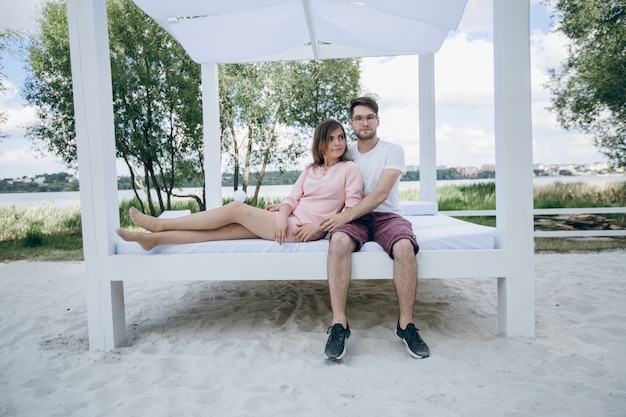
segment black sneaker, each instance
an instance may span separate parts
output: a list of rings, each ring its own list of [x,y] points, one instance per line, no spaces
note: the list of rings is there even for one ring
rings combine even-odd
[[[341,324],[337,323],[330,327],[327,332],[329,335],[326,345],[324,355],[325,359],[333,360],[337,361],[342,359],[346,352],[345,342],[349,337],[351,332],[349,326],[345,329]]]
[[[426,358],[430,356],[430,350],[426,344],[419,335],[418,330],[413,323],[408,324],[406,329],[402,330],[398,322],[395,334],[403,341],[407,348],[408,352],[412,357],[420,359],[422,358]]]

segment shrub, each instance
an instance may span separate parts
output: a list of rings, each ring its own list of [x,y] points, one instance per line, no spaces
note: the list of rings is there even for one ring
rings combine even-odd
[[[44,237],[38,226],[39,225],[32,225],[27,231],[25,236],[23,240],[23,246],[28,248],[39,247],[44,245]]]

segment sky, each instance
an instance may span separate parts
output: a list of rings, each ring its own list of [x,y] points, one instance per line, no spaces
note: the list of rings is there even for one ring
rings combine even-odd
[[[437,164],[452,167],[477,167],[495,162],[493,102],[492,0],[468,0],[465,12],[457,30],[450,34],[435,58]],[[590,137],[580,133],[565,131],[559,127],[554,114],[547,109],[550,104],[550,94],[543,86],[548,79],[548,69],[559,65],[566,57],[567,39],[556,33],[551,33],[551,12],[538,0],[531,0],[531,69],[533,137],[533,163],[538,164],[593,164],[607,161],[593,145]],[[361,75],[363,87],[378,96],[380,122],[379,137],[404,146],[407,165],[419,165],[418,80],[418,58],[414,56],[398,57],[364,58]],[[60,172],[76,173],[54,156],[37,150],[29,140],[24,138],[24,126],[35,117],[35,111],[22,100],[20,94],[24,79],[23,62],[3,54],[1,63],[6,91],[0,94],[0,112],[6,112],[8,120],[0,130],[10,138],[0,140],[0,179]],[[2,11],[0,15],[0,31],[8,28],[29,31],[34,30],[36,16],[42,0],[0,0]],[[120,163],[117,174],[126,175]]]

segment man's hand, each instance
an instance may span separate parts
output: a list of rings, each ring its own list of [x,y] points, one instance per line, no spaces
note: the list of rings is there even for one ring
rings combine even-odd
[[[310,241],[313,237],[317,237],[322,230],[321,229],[319,224],[309,223],[304,224],[298,224],[297,226],[296,235],[299,242],[306,242]]]
[[[342,225],[347,224],[350,220],[346,211],[339,213],[335,214],[321,221],[320,225],[322,230],[326,232],[331,232]]]

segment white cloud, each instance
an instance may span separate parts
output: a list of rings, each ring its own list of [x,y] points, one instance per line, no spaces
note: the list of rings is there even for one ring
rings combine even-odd
[[[12,178],[25,176],[32,177],[40,174],[62,172],[74,172],[64,166],[59,159],[49,155],[43,156],[29,148],[18,148],[3,151],[0,155],[0,178]]]
[[[435,72],[436,95],[438,105],[474,109],[493,108],[493,47],[492,42],[482,39],[470,39],[466,34],[460,33],[447,40],[440,50],[436,55],[435,62]]]
[[[7,116],[6,122],[0,126],[1,134],[9,136],[0,140],[0,178],[8,178],[21,177],[25,175],[30,177],[40,174],[67,171],[63,164],[55,157],[51,155],[42,155],[37,151],[33,150],[31,144],[24,136],[24,126],[31,122],[36,116],[35,108],[21,104],[17,88],[12,82],[8,81],[4,83],[7,89],[0,96],[0,111]]]
[[[493,108],[493,55],[492,32],[492,0],[469,0],[459,30],[451,34],[435,57],[437,164],[452,166],[476,166],[495,162]],[[557,66],[566,58],[568,40],[559,33],[549,32],[545,29],[533,31],[531,38],[531,75],[534,161],[546,163],[592,163],[606,160],[593,146],[590,136],[566,131],[559,126],[553,113],[548,110],[550,103],[550,93],[544,86],[548,79],[548,69]],[[408,164],[419,164],[419,114],[417,92],[418,57],[397,57],[382,59],[365,59],[362,76],[364,85],[379,96],[381,122],[379,133],[382,138],[404,145]],[[540,0],[533,0],[533,7],[543,7]],[[546,12],[540,17],[544,18],[550,12]]]
[[[10,1],[6,0],[2,6],[2,13],[0,13],[0,28],[29,31],[35,27],[35,21],[36,13],[47,0],[30,0]]]
[[[442,163],[447,166],[470,166],[479,167],[483,164],[494,162],[494,140],[493,133],[480,127],[454,126],[443,124],[437,130],[437,153],[438,165]]]
[[[458,32],[476,32],[478,33],[491,31],[493,23],[492,4],[494,0],[469,0],[466,5],[463,16],[458,27]]]
[[[24,106],[20,101],[19,93],[17,87],[8,80],[4,85],[7,89],[2,93],[0,93],[0,112],[5,114],[7,118],[5,122],[0,126],[0,130],[6,135],[13,137],[24,137],[23,127],[32,121],[36,115],[36,112],[34,108],[29,106]]]
[[[386,110],[400,108],[416,103],[418,98],[418,60],[416,56],[400,56],[398,57],[366,58],[362,60],[362,68],[361,81],[364,86],[380,97],[379,103],[381,110]]]

